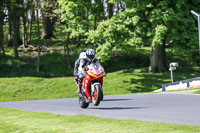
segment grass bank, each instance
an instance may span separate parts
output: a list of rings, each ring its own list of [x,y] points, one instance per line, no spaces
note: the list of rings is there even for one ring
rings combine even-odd
[[[148,122],[132,120],[118,120],[101,118],[89,116],[82,116],[84,115],[76,116],[68,116],[58,115],[47,113],[43,113],[24,111],[15,110],[15,109],[0,108],[0,132],[5,133],[5,132],[14,133],[18,132],[27,133],[77,133],[92,133],[94,132],[99,133],[103,133],[107,132],[112,133],[132,133],[132,132],[136,133],[143,132],[154,133],[158,132],[167,133],[171,132],[176,133],[195,133],[200,132],[200,126],[191,126],[179,125],[160,123],[152,122]]]
[[[200,90],[199,90],[194,93],[196,94],[200,94]]]
[[[69,97],[75,97],[76,95],[75,82],[74,84],[73,79],[72,77],[58,78],[48,78],[28,77],[19,77],[17,78],[0,78],[0,101],[13,101],[30,100],[47,99],[64,98]]]
[[[77,97],[76,90],[77,90],[76,86],[74,82],[74,77],[51,78],[31,77],[17,77],[15,78],[0,78],[0,101],[13,101],[30,100],[45,99],[66,98]],[[170,82],[170,72],[156,74],[147,72],[148,67],[143,68],[127,69],[109,73],[107,75],[104,79],[104,85],[103,87],[104,91],[104,95],[114,95],[129,94],[138,93],[151,92],[157,89],[161,88],[162,84]],[[199,67],[187,68],[181,68],[181,67],[174,71],[174,81],[182,80],[198,76],[199,72]]]

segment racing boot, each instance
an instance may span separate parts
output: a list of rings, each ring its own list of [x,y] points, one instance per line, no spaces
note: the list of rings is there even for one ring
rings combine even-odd
[[[77,94],[80,95],[81,95],[81,85],[80,84],[78,85]]]

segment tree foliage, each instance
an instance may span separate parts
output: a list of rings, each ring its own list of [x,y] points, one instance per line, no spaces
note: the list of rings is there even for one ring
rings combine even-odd
[[[198,6],[200,3],[198,0],[194,1],[184,0],[172,1],[174,0],[165,0],[161,1],[156,0],[152,0],[148,1],[134,1],[132,6],[128,5],[125,11],[120,13],[108,20],[100,22],[96,30],[89,32],[88,42],[98,43],[99,58],[102,58],[103,61],[109,60],[112,55],[112,52],[109,52],[110,55],[103,53],[109,51],[113,51],[117,49],[121,50],[125,50],[134,47],[142,45],[149,46],[164,45],[173,49],[188,48],[186,49],[197,48],[197,29],[195,25],[195,21],[193,17],[190,12],[192,9],[198,12],[199,10]],[[131,1],[126,1],[124,2],[128,3]]]
[[[65,23],[66,25],[65,29],[66,31],[66,32],[70,33],[70,38],[75,38],[80,36],[85,37],[85,33],[87,33],[88,29],[92,27],[92,22],[93,16],[91,16],[90,11],[91,2],[85,1],[74,1],[58,0],[58,2],[60,6],[60,10],[56,10],[56,12],[61,14],[61,21]]]
[[[88,42],[90,42],[94,44],[98,44],[97,52],[98,54],[97,56],[104,62],[108,60],[112,57],[112,51],[118,49],[122,50],[126,50],[132,48],[133,48],[137,45],[141,45],[143,43],[142,38],[143,34],[144,35],[141,31],[142,25],[143,24],[138,22],[140,22],[142,18],[137,14],[137,9],[131,9],[121,13],[120,13],[116,16],[114,16],[110,19],[100,23],[97,28],[97,30],[93,30],[89,31],[88,40]]]
[[[40,8],[40,14],[43,18],[43,25],[52,23],[50,28],[46,28],[46,33],[51,33],[50,36],[54,33],[48,32],[53,26],[55,22],[53,19],[54,17],[58,18],[59,26],[65,26],[65,34],[66,46],[68,50],[68,55],[70,55],[69,50],[69,45],[85,45],[92,48],[96,47],[97,57],[103,62],[110,61],[116,51],[125,53],[131,49],[138,47],[147,46],[152,48],[152,52],[150,58],[150,67],[153,72],[159,72],[166,69],[166,63],[165,49],[166,47],[176,52],[186,49],[196,50],[198,48],[197,23],[190,11],[193,10],[197,12],[200,12],[199,6],[200,2],[199,0],[161,0],[163,1],[157,0],[123,0],[125,1],[117,0],[91,0],[87,1],[79,0],[38,0],[42,8]],[[26,17],[34,15],[34,10],[39,8],[33,4],[37,0],[2,0],[0,3],[1,9],[4,9],[4,14],[6,14],[9,22],[16,31],[12,36],[16,38],[14,42],[16,57],[17,55],[17,36],[20,37],[15,24],[17,24],[17,19],[20,22],[24,12],[27,12]],[[2,21],[6,17],[0,14],[0,17]],[[2,30],[3,25],[1,21],[0,27]],[[30,3],[30,7],[25,4]],[[26,11],[24,7],[28,7]],[[31,36],[31,32],[27,33]],[[3,49],[1,42],[1,50]],[[2,38],[3,34],[1,34],[0,37]],[[45,21],[50,20],[52,21]]]

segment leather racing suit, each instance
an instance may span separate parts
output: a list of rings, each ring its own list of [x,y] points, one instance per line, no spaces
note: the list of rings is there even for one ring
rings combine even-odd
[[[100,65],[100,64],[99,60],[95,58],[91,61],[87,58],[78,58],[75,62],[74,71],[75,81],[76,85],[77,83],[78,89],[77,93],[80,93],[81,85],[82,87],[82,82],[87,73],[87,66],[92,63],[94,63],[98,65]]]

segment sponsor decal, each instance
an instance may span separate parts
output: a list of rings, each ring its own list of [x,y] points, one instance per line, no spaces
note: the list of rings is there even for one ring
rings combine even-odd
[[[197,78],[193,78],[184,80],[171,83],[163,84],[162,87],[162,91],[178,90],[188,89],[199,88],[200,88],[200,77],[195,77]]]
[[[187,89],[187,83],[178,82],[180,83],[175,85],[170,85],[166,87],[165,88],[166,91],[173,90],[180,90]]]
[[[189,82],[190,87],[188,88],[192,88],[190,89],[195,88],[200,88],[200,80],[195,80],[191,82]]]

